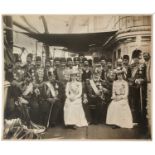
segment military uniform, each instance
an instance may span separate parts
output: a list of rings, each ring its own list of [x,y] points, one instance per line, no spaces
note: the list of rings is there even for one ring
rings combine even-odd
[[[56,125],[57,122],[60,116],[60,112],[62,108],[62,101],[64,98],[64,91],[63,87],[61,83],[57,81],[52,82],[48,81],[47,81],[43,83],[42,88],[42,92],[40,94],[40,99],[39,103],[40,107],[40,115],[41,123],[46,126],[47,124],[48,119],[51,106],[53,105],[52,111],[50,119],[50,124],[51,126]]]
[[[146,82],[145,69],[146,69],[144,65],[139,63],[134,63],[130,65],[131,72],[131,76],[132,77],[128,78],[129,84],[129,102],[131,109],[133,117],[133,121],[134,123],[138,123],[142,126],[145,126],[146,124],[146,94],[145,89],[146,91],[146,87],[145,80]],[[134,59],[137,55],[138,58],[140,56],[135,52],[134,51],[132,56]]]
[[[105,117],[106,117],[104,112],[105,108],[105,95],[106,89],[103,87],[102,82],[101,80],[100,82],[100,75],[98,75],[98,80],[94,80],[94,79],[91,80],[87,79],[85,83],[85,92],[87,96],[88,100],[89,112],[90,119],[90,123],[98,124],[99,123],[103,123],[105,121]]]

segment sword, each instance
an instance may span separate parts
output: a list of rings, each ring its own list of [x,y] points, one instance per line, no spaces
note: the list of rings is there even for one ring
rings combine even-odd
[[[141,109],[141,115],[143,112],[143,105],[142,92],[142,86],[140,84],[140,97]]]
[[[50,127],[49,126],[50,119],[53,107],[54,103],[51,104],[51,105],[49,114],[47,123],[46,128]]]

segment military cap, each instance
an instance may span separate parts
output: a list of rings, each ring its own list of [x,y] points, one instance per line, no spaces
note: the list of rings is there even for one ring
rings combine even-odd
[[[84,54],[80,53],[79,56],[80,58],[80,56],[84,56]]]
[[[102,56],[100,60],[106,60],[106,57],[104,56]]]
[[[41,61],[41,57],[39,56],[37,56],[36,59],[36,61]]]
[[[73,58],[69,57],[67,58],[67,62],[70,61],[72,61],[72,59]]]
[[[65,57],[61,57],[60,60],[62,62],[66,62],[66,58]]]
[[[92,59],[88,59],[89,65],[92,66]]]
[[[107,58],[107,62],[112,62],[112,59],[111,58]]]
[[[46,58],[45,62],[50,62],[51,64],[51,60],[48,58]]]
[[[76,61],[80,61],[80,58],[78,57],[74,57],[73,60]]]
[[[82,62],[87,61],[87,58],[83,57],[85,58],[82,58]]]
[[[21,62],[21,59],[18,54],[16,54],[15,52],[14,57],[15,62]]]
[[[125,59],[129,60],[129,55],[123,55],[123,59]]]
[[[32,58],[33,58],[33,54],[31,53],[30,53],[26,56]]]
[[[100,58],[98,57],[94,57],[93,61],[95,62],[93,63],[99,63],[100,62]]]
[[[60,58],[59,57],[55,57],[54,60],[55,61],[60,61]]]

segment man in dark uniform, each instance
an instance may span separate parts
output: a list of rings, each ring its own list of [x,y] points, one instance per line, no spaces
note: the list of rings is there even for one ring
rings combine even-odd
[[[22,91],[24,83],[24,70],[21,68],[16,68],[15,70],[14,68],[13,74],[13,78],[11,82],[11,86],[9,88],[8,92],[8,96],[6,106],[6,110],[4,114],[5,118],[10,119],[19,117],[18,116],[18,112],[17,108],[15,104],[16,101],[18,101],[18,96],[19,98],[22,94]]]
[[[89,120],[90,120],[89,122],[93,124],[104,123],[106,115],[104,115],[105,105],[104,107],[105,101],[105,94],[107,91],[107,89],[103,87],[101,78],[101,67],[100,62],[98,57],[95,57],[94,60],[94,71],[91,78],[90,79],[86,79],[84,90],[85,90],[85,94],[87,95],[89,111],[89,115],[87,116],[90,116]]]
[[[92,77],[92,69],[91,71],[90,66],[88,60],[85,58],[83,58],[83,62],[82,75],[83,92],[82,97],[83,102],[83,106],[86,116],[86,120],[87,118],[88,123],[91,123],[91,119],[89,105],[87,97],[87,89],[86,91],[87,86],[85,85],[87,85],[86,81],[91,79]]]
[[[107,69],[106,78],[111,75],[112,70],[113,72],[112,65],[112,59],[111,58],[107,58]]]
[[[129,64],[129,56],[127,55],[123,55],[123,69],[125,74],[125,78],[127,81],[129,77],[130,79],[131,75],[131,70]]]
[[[45,63],[44,74],[43,80],[46,81],[48,80],[48,73],[51,67],[51,63],[50,59],[46,59]]]
[[[65,87],[67,82],[65,76],[64,77],[66,66],[66,61],[65,57],[61,57],[60,59],[60,63],[61,63],[58,69],[57,68],[57,73],[59,82],[61,82],[64,86]]]
[[[33,56],[30,52],[27,56],[26,61],[26,65],[25,63],[24,68],[26,73],[30,73],[31,75],[31,70],[34,69],[34,65],[32,64]]]
[[[64,97],[64,90],[62,84],[58,81],[56,80],[55,75],[53,72],[53,71],[50,70],[48,74],[48,81],[44,82],[43,85],[42,92],[40,94],[40,112],[41,110],[40,116],[42,124],[46,126],[49,118],[49,123],[50,127],[54,127],[57,123],[57,120],[59,116],[62,106],[62,101]],[[51,110],[51,115],[50,113]]]
[[[12,82],[13,78],[13,65],[9,64],[10,65],[5,65],[5,80],[11,82]]]
[[[30,110],[30,114],[33,121],[37,123],[40,123],[39,112],[40,114],[39,100],[40,102],[40,96],[39,96],[41,92],[44,76],[44,69],[41,64],[41,58],[42,57],[38,56],[37,55],[34,69],[31,70],[32,80],[33,86],[33,90],[34,92],[31,98]]]
[[[100,79],[100,74],[98,72],[94,72],[93,74],[93,78],[92,79],[88,79],[86,80],[85,91],[87,96],[90,115],[90,123],[94,124],[103,123],[104,123],[105,119],[106,116],[104,112],[105,110],[105,105],[104,107],[105,101],[105,95],[107,91],[107,89],[103,87],[102,82]]]
[[[147,86],[146,90],[145,94],[146,92],[147,104],[146,108],[147,112],[147,124],[150,137],[151,135],[152,130],[151,132],[152,121],[152,117],[151,113],[152,109],[151,111],[152,106],[151,103],[152,105],[151,100],[151,57],[149,52],[144,52],[143,55],[144,60],[145,60],[144,64],[146,69],[145,68],[146,82],[146,88]]]
[[[107,69],[106,58],[102,56],[101,59],[101,63],[102,69],[101,78],[102,80],[106,80]]]
[[[129,101],[133,117],[133,122],[135,123],[139,123],[140,127],[143,128],[145,127],[146,123],[146,105],[145,84],[145,78],[146,80],[145,73],[145,69],[144,65],[140,63],[141,55],[142,51],[137,49],[133,51],[132,56],[133,62],[130,67],[131,67],[131,77],[127,80],[129,80]]]
[[[87,59],[85,59],[84,62],[83,71],[82,76],[82,80],[84,83],[87,79],[91,79],[92,75],[92,72],[90,68],[89,63]]]

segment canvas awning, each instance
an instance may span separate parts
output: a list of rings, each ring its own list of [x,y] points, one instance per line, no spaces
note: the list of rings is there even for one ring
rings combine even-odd
[[[33,38],[50,46],[62,46],[68,48],[69,51],[78,52],[85,52],[89,50],[89,46],[93,45],[97,46],[101,46],[105,43],[106,43],[109,38],[113,36],[118,31],[111,31],[109,32],[88,33],[84,33],[68,34],[55,34],[37,33],[23,33],[32,38]]]

